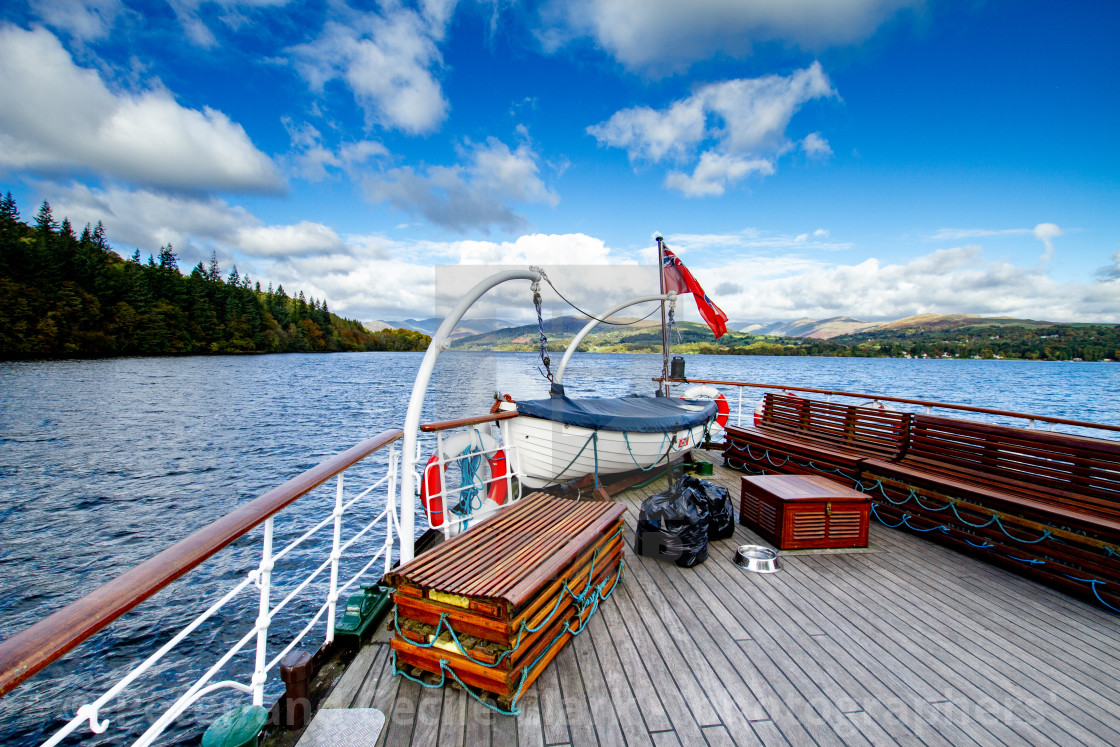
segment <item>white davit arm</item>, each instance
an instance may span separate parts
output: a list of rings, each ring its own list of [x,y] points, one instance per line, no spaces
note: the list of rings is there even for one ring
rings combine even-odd
[[[414,518],[416,497],[415,470],[417,462],[416,449],[421,413],[426,393],[436,361],[441,352],[449,348],[451,333],[470,307],[482,296],[494,287],[508,281],[522,279],[531,280],[535,286],[542,278],[543,274],[537,267],[527,270],[507,271],[490,276],[477,284],[462,298],[445,318],[433,336],[418,371],[410,399],[403,428],[402,459],[402,472],[400,486],[400,561],[402,565],[414,557]]]
[[[676,292],[671,292],[666,294],[642,297],[629,300],[590,320],[572,340],[565,352],[554,379],[555,385],[562,385],[564,373],[571,358],[583,340],[600,321],[608,319],[616,313],[631,306],[650,301],[668,301],[675,304]]]

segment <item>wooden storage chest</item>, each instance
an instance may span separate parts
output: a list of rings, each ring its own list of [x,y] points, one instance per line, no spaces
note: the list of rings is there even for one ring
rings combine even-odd
[[[612,502],[578,502],[537,493],[386,575],[382,583],[394,588],[394,625],[399,631],[391,641],[397,671],[426,672],[445,685],[453,680],[497,695],[502,708],[516,708],[516,700],[571,637],[581,631],[604,595],[609,595],[620,576],[624,545],[622,514],[625,507]]]
[[[822,476],[814,475],[743,476],[741,483],[740,523],[754,530],[781,550],[794,549],[867,547],[870,501],[866,495]]]

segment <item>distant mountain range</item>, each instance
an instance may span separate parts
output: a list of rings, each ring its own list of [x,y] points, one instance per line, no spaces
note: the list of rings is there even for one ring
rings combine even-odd
[[[370,331],[380,331],[384,329],[406,329],[433,335],[443,320],[442,318],[410,319],[394,321],[381,321],[377,320],[362,323]],[[515,326],[514,322],[497,319],[463,319],[451,336],[452,340],[456,340]]]
[[[989,317],[961,314],[922,314],[891,321],[879,322],[866,322],[846,316],[817,320],[806,318],[789,321],[766,323],[750,323],[739,327],[739,331],[747,334],[784,337],[827,339],[866,332],[886,330],[901,330],[909,328],[922,328],[930,330],[947,330],[968,326],[982,325],[1027,326],[1053,326],[1051,322],[1005,317]]]

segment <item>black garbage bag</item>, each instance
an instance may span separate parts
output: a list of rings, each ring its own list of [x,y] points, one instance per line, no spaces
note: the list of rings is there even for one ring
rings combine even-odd
[[[701,492],[707,501],[710,518],[708,530],[708,537],[709,541],[721,540],[731,538],[734,533],[734,513],[733,506],[728,489],[715,483],[686,476],[681,480],[690,480],[689,486]]]
[[[688,476],[682,478],[668,490],[649,497],[642,504],[637,525],[637,534],[634,549],[638,554],[672,560],[680,567],[695,567],[706,560],[708,536],[710,520],[709,501],[704,492],[688,482],[701,482]]]

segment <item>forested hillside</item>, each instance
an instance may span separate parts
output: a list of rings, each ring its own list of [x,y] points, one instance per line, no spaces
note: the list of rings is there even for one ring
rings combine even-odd
[[[77,235],[67,218],[58,224],[45,200],[31,225],[22,221],[10,191],[0,204],[0,359],[265,352],[317,352],[425,349],[429,336],[406,330],[367,331],[360,323],[329,313],[326,300],[306,300],[302,291],[292,298],[282,287],[264,289],[234,268],[223,278],[216,257],[183,275],[170,243],[144,261],[137,250],[129,260],[122,259],[107,243],[102,224],[88,225]]]

